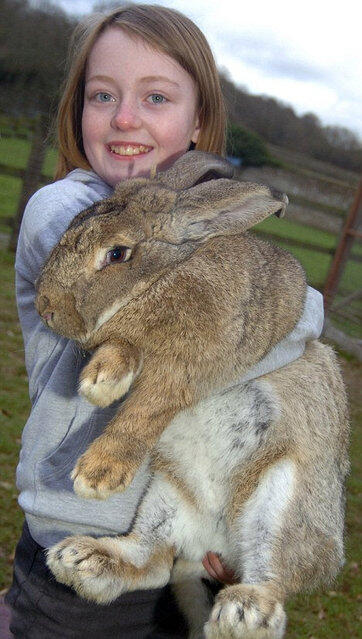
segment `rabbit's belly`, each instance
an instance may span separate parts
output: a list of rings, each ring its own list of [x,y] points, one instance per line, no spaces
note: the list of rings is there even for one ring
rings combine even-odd
[[[226,517],[230,496],[230,484],[233,474],[261,445],[268,436],[268,427],[278,415],[277,402],[268,383],[259,380],[235,386],[201,402],[197,406],[179,413],[162,435],[156,448],[163,461],[163,469],[170,472],[156,473],[147,498],[147,526],[150,521],[150,512],[160,511],[154,526],[165,526],[165,538],[175,544],[179,556],[192,561],[201,561],[205,553],[210,550],[220,553],[231,566],[233,561]]]
[[[277,402],[272,389],[265,381],[255,381],[237,385],[203,401],[193,408],[181,412],[173,420],[160,439],[157,449],[163,456],[172,461],[189,492],[193,494],[205,513],[216,516],[225,510],[228,499],[230,482],[233,472],[257,450],[268,437],[268,427],[278,414]]]
[[[225,516],[226,493],[217,495],[211,507],[200,499],[195,500],[189,499],[180,486],[173,478],[161,473],[156,472],[151,482],[148,490],[140,506],[134,530],[141,536],[148,547],[150,540],[158,540],[173,545],[177,551],[177,556],[194,561],[201,561],[206,552],[210,550],[221,553],[225,558],[230,556],[228,537],[229,531]]]
[[[184,504],[180,504],[178,510],[177,515],[174,519],[173,523],[171,536],[177,549],[178,556],[185,559],[193,561],[201,561],[207,552],[211,550],[220,554],[231,563],[233,555],[229,540],[229,534],[225,519],[222,510],[220,513],[198,510],[193,510],[186,508]]]

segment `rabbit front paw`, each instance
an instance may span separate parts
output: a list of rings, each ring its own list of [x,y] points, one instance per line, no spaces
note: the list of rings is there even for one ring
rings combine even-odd
[[[47,565],[58,581],[72,588],[82,597],[98,603],[109,603],[128,589],[122,578],[122,564],[124,563],[117,552],[117,539],[107,537],[96,539],[84,536],[67,537],[47,551]]]
[[[286,616],[282,605],[269,591],[268,587],[255,585],[237,584],[225,588],[218,595],[209,620],[204,627],[204,631],[206,639],[244,639],[282,639],[285,630]]]
[[[83,396],[91,403],[101,407],[105,407],[124,396],[128,391],[132,383],[139,372],[141,367],[141,358],[138,350],[131,345],[121,346],[109,343],[105,343],[99,347],[81,373],[79,383],[79,393]]]
[[[86,452],[81,456],[71,474],[74,484],[74,489],[78,496],[88,499],[106,499],[116,492],[121,492],[126,489],[146,457],[147,451],[139,442],[126,440],[124,446],[121,446],[121,435],[119,435],[116,449],[112,438],[109,443],[104,436],[93,442]]]

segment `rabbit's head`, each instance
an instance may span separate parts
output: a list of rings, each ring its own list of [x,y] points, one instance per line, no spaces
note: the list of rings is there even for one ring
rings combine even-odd
[[[158,174],[155,179],[137,178],[118,184],[112,197],[95,204],[76,216],[47,260],[38,279],[36,307],[43,320],[57,333],[77,340],[86,345],[98,329],[131,301],[139,297],[164,273],[189,257],[203,243],[212,237],[242,233],[270,215],[284,213],[288,197],[265,186],[231,180],[232,168],[229,163],[217,156],[201,152],[191,151],[180,157],[168,171]]]

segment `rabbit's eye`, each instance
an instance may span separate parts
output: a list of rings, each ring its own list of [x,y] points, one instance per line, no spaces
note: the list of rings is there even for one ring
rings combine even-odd
[[[131,255],[131,248],[124,246],[116,246],[107,252],[106,257],[106,264],[116,263],[120,263],[125,262],[129,260]]]

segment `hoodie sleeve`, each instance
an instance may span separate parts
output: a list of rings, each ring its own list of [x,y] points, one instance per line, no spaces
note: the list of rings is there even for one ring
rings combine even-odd
[[[25,355],[25,362],[29,379],[29,391],[31,400],[34,401],[42,385],[42,376],[50,376],[49,359],[56,366],[56,358],[50,357],[61,340],[66,348],[68,340],[57,335],[44,326],[35,309],[35,282],[45,261],[51,250],[55,246],[75,215],[98,200],[107,195],[106,187],[102,184],[89,183],[88,175],[85,171],[77,170],[75,180],[71,173],[66,179],[44,186],[31,197],[25,209],[19,235],[15,265],[16,298],[19,318],[23,335]]]
[[[321,293],[308,285],[303,313],[295,327],[286,337],[273,347],[274,348],[243,377],[243,381],[248,381],[282,367],[290,363],[302,355],[304,352],[307,342],[319,338],[322,332],[324,321],[324,316],[323,297]]]

